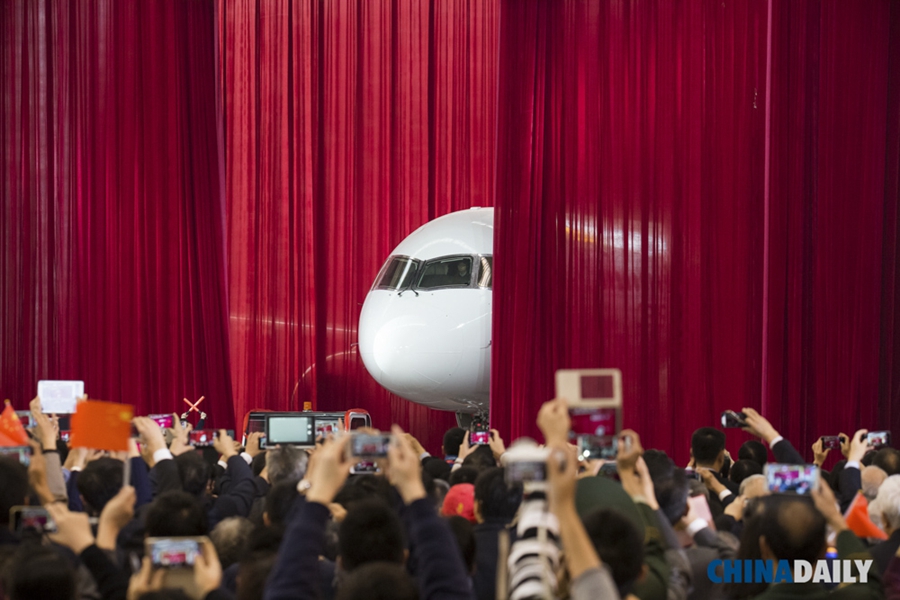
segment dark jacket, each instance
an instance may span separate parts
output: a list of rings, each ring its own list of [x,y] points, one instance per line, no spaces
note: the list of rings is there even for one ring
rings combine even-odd
[[[895,555],[900,547],[900,528],[892,533],[888,540],[881,542],[870,548],[870,552],[880,573],[886,573],[889,564],[891,560]]]
[[[476,569],[473,579],[473,586],[477,600],[494,600],[496,593],[496,579],[499,550],[499,538],[500,532],[508,528],[509,520],[501,518],[490,518],[472,528],[476,543],[476,553],[475,557]],[[511,545],[515,540],[515,528],[509,529]]]

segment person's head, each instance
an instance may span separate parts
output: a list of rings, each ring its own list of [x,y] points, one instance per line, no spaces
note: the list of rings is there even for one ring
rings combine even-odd
[[[368,500],[354,503],[341,523],[339,530],[339,560],[344,571],[351,572],[364,564],[377,561],[386,561],[402,565],[405,561],[405,545],[402,526],[398,516],[388,505],[379,500]]]
[[[753,460],[747,459],[740,459],[731,466],[729,477],[732,482],[739,485],[748,477],[755,475],[761,475],[763,471],[763,467]]]
[[[611,568],[614,580],[623,598],[629,592],[632,585],[641,574],[644,560],[644,546],[642,537],[637,529],[625,515],[615,509],[601,508],[591,512],[584,517],[583,522],[586,531],[601,560]]]
[[[249,519],[237,516],[225,519],[216,525],[210,534],[210,538],[216,549],[223,570],[238,561],[254,528],[253,524]]]
[[[686,513],[689,490],[689,485],[683,469],[677,467],[671,459],[663,452],[656,450],[647,450],[643,456],[652,481],[657,502],[670,523],[674,524]]]
[[[262,472],[266,466],[266,459],[267,453],[265,450],[254,456],[251,465],[252,472],[255,477],[260,476]]]
[[[461,277],[468,275],[469,271],[469,266],[467,260],[462,260],[456,263],[456,268],[457,274]]]
[[[14,459],[3,456],[0,460],[0,479],[3,483],[0,487],[0,525],[8,529],[10,511],[12,507],[25,504],[29,491],[29,486],[27,468]]]
[[[117,459],[106,457],[102,457],[88,463],[77,477],[77,487],[86,511],[92,515],[99,515],[108,501],[114,497],[121,489],[123,480],[123,462]]]
[[[452,486],[444,497],[439,513],[445,516],[451,516],[455,515],[463,517],[473,523],[477,522],[474,510],[474,485],[465,483]]]
[[[434,479],[440,479],[448,482],[450,478],[452,466],[443,459],[438,457],[428,457],[423,464],[423,472],[429,474]]]
[[[523,498],[523,488],[521,484],[517,484],[510,486],[505,482],[505,469],[499,467],[485,470],[477,478],[474,485],[474,510],[476,518],[479,523],[489,519],[496,519],[508,522],[515,517]]]
[[[480,472],[477,468],[470,466],[461,466],[461,467],[451,472],[448,482],[450,486],[466,483],[474,484],[478,477]]]
[[[458,456],[460,447],[466,435],[466,430],[459,427],[454,427],[447,431],[444,436],[442,446],[442,450],[445,456]]]
[[[875,457],[877,453],[875,450],[869,449],[865,454],[859,463],[864,467],[873,465]]]
[[[879,488],[875,501],[873,503],[873,510],[877,509],[881,514],[881,521],[886,533],[890,534],[894,531],[900,528],[900,475],[893,475],[886,478]]]
[[[283,481],[275,485],[271,486],[264,500],[264,507],[263,520],[264,524],[268,526],[283,527],[286,523],[286,519],[289,511],[293,503],[297,496],[297,487],[295,482],[291,481]]]
[[[760,497],[769,495],[768,484],[766,477],[761,474],[753,474],[741,481],[738,494],[747,499]]]
[[[19,546],[6,568],[3,580],[7,600],[75,600],[77,596],[76,575],[74,569],[66,559],[50,547],[31,543],[27,543]]]
[[[486,445],[480,445],[463,460],[462,467],[473,467],[479,471],[497,466],[496,460],[490,447]]]
[[[464,563],[466,567],[467,573],[472,574],[474,571],[476,550],[476,542],[472,523],[466,519],[460,516],[449,516],[447,521],[456,541]]]
[[[738,460],[750,460],[760,465],[760,467],[764,467],[767,462],[768,452],[766,446],[757,440],[748,440],[740,448],[738,454]]]
[[[807,497],[775,495],[764,498],[765,507],[760,527],[759,545],[762,558],[768,560],[802,560],[813,561],[824,557],[826,546],[826,520]]]
[[[294,446],[287,445],[266,450],[266,468],[269,482],[272,486],[283,481],[292,481],[296,484],[305,476],[308,459],[308,454],[301,448]]]
[[[145,519],[145,531],[147,537],[203,536],[208,534],[208,523],[206,511],[196,496],[181,491],[170,491],[157,496],[147,509]]]
[[[202,495],[207,491],[212,473],[212,469],[210,465],[199,452],[187,452],[174,458],[182,483],[182,487],[185,492],[194,496],[198,497]]]
[[[716,429],[708,427],[704,427],[697,430],[693,433],[691,441],[691,452],[695,462],[699,466],[711,468],[715,470],[719,470],[724,462],[725,443],[726,439],[724,433]]]
[[[872,502],[877,496],[879,488],[888,476],[883,469],[876,466],[867,466],[862,469],[861,474],[861,484],[862,492],[868,502]]]
[[[419,600],[418,587],[403,565],[392,562],[376,561],[361,566],[350,574],[340,587],[336,595],[336,600]]]
[[[900,451],[893,448],[884,448],[875,453],[872,462],[872,466],[878,467],[884,471],[887,476],[897,475],[900,474]]]

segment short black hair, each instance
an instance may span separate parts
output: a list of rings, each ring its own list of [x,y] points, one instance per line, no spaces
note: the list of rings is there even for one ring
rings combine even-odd
[[[860,462],[862,466],[873,466],[874,462],[875,455],[877,454],[875,450],[867,450]]]
[[[435,479],[441,479],[448,482],[451,472],[452,466],[446,462],[443,458],[433,457],[428,457],[423,462],[423,472],[427,473]]]
[[[278,527],[283,527],[286,523],[287,516],[294,502],[298,495],[297,488],[297,483],[292,481],[282,481],[271,487],[265,497],[264,504],[264,511],[268,516],[271,526]]]
[[[415,582],[403,566],[392,562],[376,561],[362,566],[352,572],[341,585],[336,595],[336,600],[419,600],[419,592]]]
[[[822,514],[816,509],[809,497],[777,495],[764,498],[765,506],[760,527],[760,537],[765,537],[765,541],[778,560],[801,560],[814,561],[820,558],[826,543],[826,521]]]
[[[756,461],[748,459],[740,459],[732,465],[729,477],[732,482],[739,485],[745,479],[753,475],[761,475],[763,472],[763,467],[759,465]]]
[[[354,503],[341,523],[339,531],[339,549],[343,568],[349,572],[366,563],[381,561],[403,564],[405,546],[402,526],[399,517],[380,499],[371,499]]]
[[[505,482],[505,468],[496,467],[485,470],[479,475],[474,484],[474,500],[479,503],[481,516],[485,519],[492,518],[499,518],[511,520],[515,517],[523,498],[523,487],[520,482],[510,486]]]
[[[345,508],[349,509],[354,499],[376,498],[382,501],[386,504],[390,505],[392,501],[393,495],[392,487],[387,478],[371,474],[351,475],[338,495],[344,492],[344,498],[348,498],[345,488],[355,488],[354,492],[350,492],[351,501],[347,504],[340,502]]]
[[[642,454],[652,481],[657,502],[663,513],[672,524],[679,521],[686,511],[689,492],[689,485],[683,469],[677,467],[670,457],[660,450],[647,450]]]
[[[761,466],[759,467],[763,467],[767,464],[768,452],[766,446],[757,440],[748,440],[742,444],[738,452],[738,460],[750,460],[755,462]]]
[[[691,443],[691,448],[694,459],[697,464],[709,464],[715,462],[721,451],[725,449],[726,438],[724,433],[716,429],[708,427],[704,427],[695,431],[692,436]]]
[[[881,468],[889,476],[900,474],[900,451],[893,448],[883,448],[875,454],[871,465]]]
[[[15,506],[23,505],[29,493],[29,486],[27,468],[15,459],[5,456],[0,456],[0,480],[3,484],[0,488],[0,525],[9,526],[10,509]]]
[[[644,546],[642,536],[629,518],[619,511],[611,508],[601,508],[588,513],[583,520],[585,529],[601,560],[610,567],[615,581],[623,598],[628,592],[641,573],[644,559]]]
[[[266,451],[264,450],[252,458],[251,466],[254,477],[260,476],[260,475],[266,466]]]
[[[120,460],[108,457],[102,457],[88,463],[77,477],[77,488],[85,503],[85,509],[89,514],[98,515],[106,505],[122,488],[124,463]]]
[[[4,586],[8,599],[13,600],[76,600],[76,571],[62,555],[50,547],[32,543],[24,543],[19,546],[6,568]]]
[[[183,490],[189,494],[198,497],[202,495],[206,492],[212,472],[212,468],[199,452],[193,451],[179,455],[174,459],[177,466],[182,485]]]
[[[496,467],[497,463],[492,451],[490,447],[486,445],[480,445],[463,460],[462,465],[465,467],[470,466],[480,470]]]
[[[452,515],[446,519],[459,548],[467,573],[471,574],[474,569],[476,553],[476,543],[473,524],[467,519],[458,515]]]
[[[163,537],[200,536],[207,535],[209,531],[207,514],[205,509],[194,495],[178,491],[171,491],[158,495],[147,509],[145,519],[145,529],[147,537]]]
[[[465,437],[466,431],[465,429],[458,427],[454,427],[446,432],[443,438],[443,447],[447,456],[458,456],[461,445]]]
[[[479,476],[480,471],[476,468],[472,466],[462,466],[451,472],[448,483],[451,487],[458,484],[467,483],[474,484]]]

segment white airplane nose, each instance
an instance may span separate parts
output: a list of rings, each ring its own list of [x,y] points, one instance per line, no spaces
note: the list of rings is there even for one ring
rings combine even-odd
[[[376,291],[370,294],[364,305],[359,324],[359,351],[367,369],[380,384],[395,394],[429,406],[438,407],[444,404],[436,398],[456,398],[462,403],[486,398],[489,382],[490,307],[477,313],[475,318],[469,310],[468,320],[445,306],[434,306],[424,294],[420,298],[409,292],[402,295]],[[452,402],[444,408],[465,408]],[[467,290],[460,293],[469,293],[470,301],[473,295]]]

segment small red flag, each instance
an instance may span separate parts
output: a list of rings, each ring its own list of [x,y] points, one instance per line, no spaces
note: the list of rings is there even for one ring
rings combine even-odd
[[[888,540],[887,534],[876,526],[870,519],[868,513],[868,503],[864,495],[860,492],[856,496],[846,512],[845,517],[846,522],[849,529],[860,538],[873,538],[883,540]]]
[[[0,446],[4,447],[17,446],[23,446],[28,444],[28,436],[18,416],[8,400],[4,409],[0,415]]]
[[[71,435],[69,446],[112,451],[128,451],[128,442],[131,432],[131,423],[133,416],[133,406],[129,405],[93,400],[79,402],[76,408],[76,412],[71,418]]]

